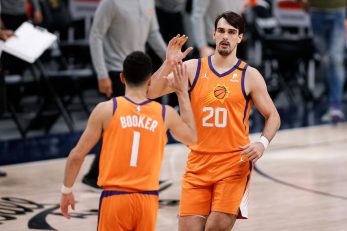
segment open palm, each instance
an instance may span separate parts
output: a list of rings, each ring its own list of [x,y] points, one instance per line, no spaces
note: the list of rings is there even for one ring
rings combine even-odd
[[[169,63],[176,63],[183,60],[193,48],[191,47],[187,48],[184,52],[181,51],[182,47],[186,42],[188,39],[188,37],[184,35],[180,36],[178,33],[178,35],[171,39],[169,43],[167,48],[166,59]]]

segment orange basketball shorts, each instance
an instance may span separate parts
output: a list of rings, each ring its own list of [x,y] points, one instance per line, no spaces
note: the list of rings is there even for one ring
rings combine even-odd
[[[159,204],[158,199],[158,192],[156,191],[137,192],[135,193],[119,191],[103,191],[100,200],[98,224],[98,231],[123,231],[127,230],[140,231],[146,230],[150,231],[154,231],[156,226],[157,214]]]
[[[189,155],[185,173],[182,179],[182,188],[179,212],[180,216],[200,215],[207,216],[213,211],[226,213],[236,215],[240,218],[248,218],[248,192],[253,165],[246,155],[242,155],[238,152],[222,154],[203,154],[192,151]]]

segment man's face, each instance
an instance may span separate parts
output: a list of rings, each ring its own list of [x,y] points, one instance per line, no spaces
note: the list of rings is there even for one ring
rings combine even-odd
[[[218,21],[216,30],[214,33],[213,38],[216,43],[216,49],[221,56],[227,56],[232,53],[237,45],[238,44],[242,41],[242,34],[239,34],[239,30],[230,25],[224,18],[222,18]]]

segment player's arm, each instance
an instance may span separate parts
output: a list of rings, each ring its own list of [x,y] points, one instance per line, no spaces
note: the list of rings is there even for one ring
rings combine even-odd
[[[254,68],[250,68],[250,70],[248,70],[249,74],[250,91],[251,97],[258,111],[261,113],[265,120],[265,122],[262,135],[263,135],[267,138],[269,142],[273,139],[280,126],[280,117],[278,112],[267,90],[266,84],[261,74]]]
[[[164,77],[169,76],[172,71],[174,67],[177,63],[182,61],[193,48],[189,47],[183,52],[181,51],[182,47],[187,41],[188,37],[184,35],[182,36],[178,35],[171,39],[169,43],[167,48],[166,59],[158,70],[152,75],[151,80],[151,84],[148,89],[147,97],[152,99],[160,97],[160,96],[174,92],[174,90],[167,83]]]
[[[167,109],[166,126],[168,128],[175,139],[187,145],[191,144],[195,144],[197,141],[197,134],[194,116],[191,105],[189,97],[188,88],[188,80],[187,67],[183,64],[178,64],[174,70],[174,77],[168,80],[170,87],[175,90],[178,98],[180,110],[181,115],[179,116],[177,112],[170,106],[166,106]]]
[[[249,67],[246,72],[246,83],[249,88],[249,93],[258,111],[261,113],[265,120],[265,122],[261,139],[257,142],[247,145],[243,147],[243,153],[249,156],[251,160],[257,160],[260,158],[268,144],[273,138],[278,130],[280,126],[280,117],[278,112],[271,98],[268,93],[267,89],[266,84],[262,76],[255,68]]]
[[[66,218],[70,218],[68,211],[68,207],[70,204],[73,210],[75,202],[73,194],[71,190],[83,162],[84,158],[95,145],[101,137],[103,125],[102,114],[104,113],[103,110],[105,110],[106,103],[102,103],[97,105],[95,109],[92,112],[88,120],[87,126],[76,146],[71,150],[66,162],[64,180],[64,184],[62,187],[62,195],[60,204],[60,208],[62,213]]]

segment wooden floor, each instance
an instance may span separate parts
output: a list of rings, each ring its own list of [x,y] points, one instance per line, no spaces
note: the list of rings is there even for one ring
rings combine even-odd
[[[250,203],[250,219],[236,222],[234,230],[253,231],[346,231],[347,211],[347,123],[338,126],[324,126],[280,131],[262,159],[258,161],[252,180]],[[69,220],[62,217],[57,208],[60,197],[59,190],[62,182],[65,159],[46,161],[0,167],[8,173],[8,177],[0,178],[0,230],[8,231],[29,230],[96,230],[99,193],[94,192],[80,183],[80,177],[75,187],[75,196],[78,202],[73,218]],[[160,198],[162,202],[159,210],[157,231],[177,230],[177,213],[180,194],[180,181],[184,168],[188,150],[183,145],[175,144],[167,146],[162,172],[162,178],[170,178],[174,182],[173,186],[161,193]],[[88,156],[79,177],[88,169],[93,156]],[[251,139],[256,139],[257,135],[253,135]]]

